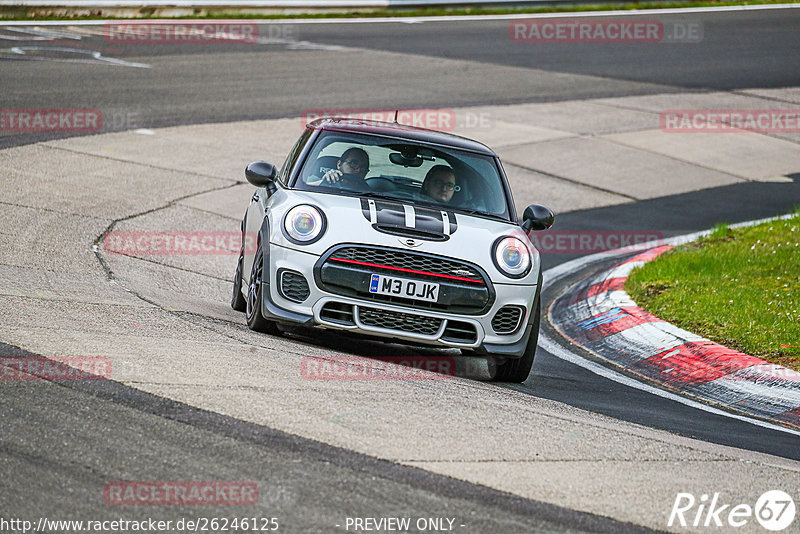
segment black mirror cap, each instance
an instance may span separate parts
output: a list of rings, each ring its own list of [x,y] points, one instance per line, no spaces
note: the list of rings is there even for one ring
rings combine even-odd
[[[275,166],[270,163],[262,161],[250,163],[246,168],[245,173],[246,179],[253,185],[259,187],[268,187],[273,184],[277,175],[277,170]]]
[[[531,204],[524,210],[522,227],[527,231],[532,230],[539,231],[548,229],[554,224],[554,213],[548,208],[544,206],[536,204]]]

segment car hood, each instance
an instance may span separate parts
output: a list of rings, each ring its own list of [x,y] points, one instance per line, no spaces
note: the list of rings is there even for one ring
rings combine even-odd
[[[477,264],[484,269],[495,283],[524,284],[537,284],[539,269],[539,254],[519,225],[501,221],[418,204],[408,201],[338,195],[296,190],[278,190],[270,211],[271,243],[319,255],[336,245],[346,243],[361,243],[457,258]],[[309,245],[297,245],[287,240],[281,229],[285,212],[298,204],[309,204],[318,208],[326,218],[325,234],[316,242]],[[494,243],[505,236],[516,236],[527,244],[532,254],[532,268],[526,277],[515,280],[506,276],[496,268],[491,256]]]

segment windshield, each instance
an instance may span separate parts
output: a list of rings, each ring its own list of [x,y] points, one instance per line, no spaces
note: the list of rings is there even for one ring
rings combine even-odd
[[[337,194],[387,197],[401,201],[453,210],[467,211],[509,220],[509,213],[504,186],[494,158],[450,148],[434,147],[407,140],[357,134],[325,131],[321,133],[304,164],[294,185],[297,189],[314,190]]]

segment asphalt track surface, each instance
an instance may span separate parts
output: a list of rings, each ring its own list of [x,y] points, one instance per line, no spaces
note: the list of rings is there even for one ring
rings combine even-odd
[[[699,45],[582,46],[541,44],[534,49],[496,38],[507,33],[508,21],[407,24],[401,23],[298,25],[294,39],[343,49],[338,59],[316,58],[313,49],[287,57],[285,43],[254,46],[225,44],[176,47],[110,45],[95,35],[79,42],[81,47],[102,49],[126,60],[174,65],[173,76],[165,78],[147,69],[116,68],[112,76],[97,64],[0,59],[2,108],[86,107],[137,113],[137,127],[299,116],[305,109],[331,107],[438,107],[561,100],[712,89],[730,90],[800,85],[800,9],[731,13],[658,16],[662,19],[701,21],[705,40]],[[92,498],[105,481],[117,479],[253,479],[282,506],[279,515],[306,531],[329,531],[329,517],[403,514],[419,516],[469,514],[475,531],[510,532],[549,530],[625,531],[639,528],[520,498],[408,467],[400,466],[175,403],[116,384],[16,382],[1,399],[0,447],[4,477],[2,503],[25,515],[97,516]],[[799,460],[798,438],[698,410],[619,385],[539,350],[532,375],[523,386],[500,386],[681,435]],[[645,220],[668,236],[705,229],[719,221],[737,222],[785,213],[800,202],[800,174],[790,183],[745,183],[617,206],[559,214],[562,228],[625,229],[631,220]],[[396,65],[379,76],[352,58],[354,48],[418,54],[412,61]],[[427,58],[436,66],[436,58],[466,59],[462,72],[441,72],[438,79],[418,67]],[[38,134],[2,138],[3,146],[16,146],[52,137]],[[512,68],[507,77],[487,78],[497,64]],[[571,258],[564,256],[546,256],[545,269]],[[161,508],[152,514],[168,520],[173,511]]]
[[[800,71],[799,9],[775,10],[630,17],[679,24],[699,24],[703,34],[701,43],[601,44],[569,43],[529,44],[509,40],[509,20],[410,23],[265,24],[259,30],[265,44],[222,43],[168,45],[107,42],[102,35],[84,35],[80,41],[67,37],[50,42],[0,41],[3,75],[0,79],[0,94],[4,108],[39,107],[99,108],[110,118],[107,129],[121,129],[300,116],[310,108],[448,108],[477,105],[569,100],[693,90],[699,91],[796,86]],[[74,52],[26,51],[28,58],[89,59],[84,50],[99,51],[109,57],[169,66],[170,77],[161,76],[162,69],[115,68],[110,75],[107,65],[20,60],[9,48],[24,45],[71,48]],[[41,140],[55,135],[29,134],[0,139],[5,147]],[[387,54],[384,61],[360,62],[358,49],[402,53],[396,57]],[[464,60],[455,66],[443,59]],[[0,34],[19,36],[0,27]]]
[[[5,512],[14,517],[143,520],[142,511],[107,507],[98,499],[106,482],[118,480],[245,480],[259,484],[259,503],[243,512],[235,506],[198,506],[196,517],[254,517],[277,518],[283,532],[330,532],[348,517],[457,517],[473,532],[647,532],[648,529],[513,496],[501,492],[330,446],[163,399],[111,381],[63,381],[58,384],[42,381],[17,381],[5,391],[0,407],[4,415],[0,448],[3,462],[4,488],[0,493]],[[187,515],[187,509],[174,506],[156,506],[144,516],[176,522]],[[0,344],[3,354],[30,358],[36,355]]]

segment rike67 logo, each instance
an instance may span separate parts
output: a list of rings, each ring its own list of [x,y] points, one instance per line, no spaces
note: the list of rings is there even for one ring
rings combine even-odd
[[[795,502],[789,494],[780,490],[770,490],[761,495],[756,501],[754,506],[745,503],[735,504],[725,503],[719,493],[704,494],[698,499],[690,493],[677,493],[668,521],[668,527],[690,527],[740,528],[750,523],[753,518],[765,529],[772,531],[781,531],[792,525],[796,512]]]

